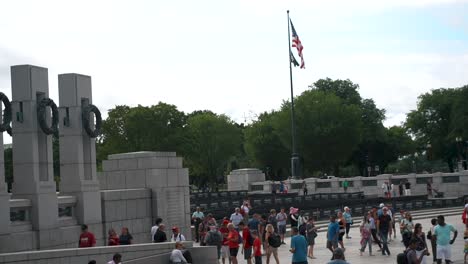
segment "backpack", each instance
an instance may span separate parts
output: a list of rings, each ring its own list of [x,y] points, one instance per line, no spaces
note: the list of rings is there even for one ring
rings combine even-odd
[[[186,250],[184,250],[182,254],[183,254],[184,257],[187,261],[187,263],[193,263],[193,261],[190,251]]]
[[[268,244],[274,248],[277,248],[281,246],[281,240],[280,236],[276,233],[274,233],[270,235],[268,239]]]
[[[223,241],[222,235],[217,231],[216,232],[212,232],[210,231],[207,236],[207,240],[206,242],[208,245],[221,246],[221,245]]]
[[[306,236],[306,223],[304,223],[300,225],[299,228],[299,234],[305,236]]]
[[[253,237],[250,231],[248,234],[248,243],[249,245],[253,245],[254,241]]]
[[[397,256],[397,264],[408,264],[407,253],[408,252],[406,249],[403,253],[399,253]]]

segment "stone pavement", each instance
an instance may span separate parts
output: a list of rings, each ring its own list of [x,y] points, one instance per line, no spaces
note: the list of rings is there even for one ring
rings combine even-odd
[[[396,255],[403,251],[404,247],[402,243],[400,234],[397,234],[397,238],[390,242],[389,247],[392,256],[382,256],[380,252],[377,252],[378,247],[375,243],[373,246],[373,254],[376,256],[369,256],[367,250],[361,258],[359,255],[360,241],[360,237],[358,228],[352,228],[350,232],[351,239],[345,239],[345,246],[346,250],[345,255],[348,262],[352,264],[364,264],[387,263],[396,263]],[[446,222],[455,226],[459,233],[456,241],[452,246],[452,260],[456,263],[463,263],[463,259],[464,255],[463,251],[464,243],[463,237],[464,227],[461,221],[461,212],[460,215],[446,217]],[[316,244],[314,250],[314,254],[318,259],[309,259],[308,262],[311,263],[323,264],[328,262],[331,257],[331,253],[325,248],[326,242],[326,234],[321,231],[316,239]],[[279,248],[279,252],[280,264],[291,263],[291,253],[289,252],[290,238],[285,240],[286,244]],[[422,223],[425,234],[429,230],[431,217],[426,219],[416,220],[415,223]],[[247,263],[239,252],[238,258],[240,263]],[[432,251],[430,258],[426,263],[428,264],[432,263]],[[263,257],[263,263],[266,263],[266,257]],[[273,258],[271,262],[271,264],[276,264]]]

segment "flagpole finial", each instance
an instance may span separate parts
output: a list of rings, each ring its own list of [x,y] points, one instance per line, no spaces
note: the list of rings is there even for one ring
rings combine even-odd
[[[289,14],[289,10],[287,10],[288,15]]]

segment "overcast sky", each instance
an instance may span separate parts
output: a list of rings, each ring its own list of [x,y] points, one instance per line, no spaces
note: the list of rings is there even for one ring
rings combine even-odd
[[[58,103],[57,74],[74,72],[93,76],[93,102],[104,112],[116,105],[153,105],[160,101],[176,105],[181,110],[187,112],[205,109],[227,114],[239,123],[254,118],[256,114],[278,108],[282,101],[289,98],[289,82],[286,9],[290,10],[291,18],[304,46],[305,70],[293,69],[296,96],[307,89],[310,84],[321,78],[348,79],[359,85],[362,97],[374,99],[378,107],[387,110],[386,126],[400,124],[409,110],[416,108],[417,95],[441,87],[458,87],[468,83],[468,2],[463,0],[345,0],[341,1],[325,0],[282,1],[276,0],[205,1],[201,0],[141,1],[62,1],[29,1],[16,0],[0,2],[0,90],[11,98],[10,65],[32,64],[49,68],[50,97]],[[4,132],[5,143],[12,140]]]

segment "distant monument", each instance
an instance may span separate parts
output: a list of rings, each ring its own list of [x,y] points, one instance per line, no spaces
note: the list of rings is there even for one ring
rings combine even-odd
[[[4,172],[3,135],[0,139],[0,253],[43,249],[76,248],[80,230],[80,224],[87,224],[98,240],[98,245],[105,245],[108,228],[118,229],[128,227],[134,238],[135,243],[151,242],[150,231],[154,218],[161,217],[168,226],[175,225],[179,226],[186,237],[191,239],[190,224],[190,202],[188,169],[182,167],[182,158],[176,156],[176,152],[142,152],[110,155],[108,160],[103,162],[104,172],[96,173],[96,160],[95,139],[99,134],[101,119],[100,111],[92,103],[91,77],[78,74],[63,74],[58,76],[60,108],[49,97],[48,69],[30,65],[11,66],[12,99],[11,103],[5,95],[0,92],[1,107],[5,110],[1,120],[0,132],[11,132],[13,140],[13,166],[14,180],[11,195],[7,191]],[[53,170],[52,134],[59,135],[60,155],[60,193],[57,193]]]

